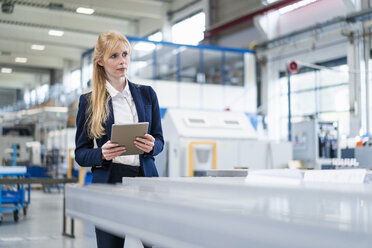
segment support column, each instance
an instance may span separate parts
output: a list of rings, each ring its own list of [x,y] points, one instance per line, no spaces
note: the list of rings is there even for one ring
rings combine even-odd
[[[256,113],[257,111],[257,94],[256,73],[256,59],[254,54],[246,53],[244,55],[244,91],[246,92],[245,96],[246,102],[245,102],[247,110],[252,113]]]
[[[280,100],[280,94],[281,90],[280,86],[279,71],[283,69],[283,61],[272,61],[272,57],[268,56],[267,61],[266,67],[262,72],[262,107],[260,108],[264,114],[267,110],[267,126],[268,136],[270,139],[277,140],[286,139],[288,132],[286,131],[282,134],[282,130],[288,130],[287,128],[281,121],[281,113],[288,113],[287,106],[282,105]]]
[[[163,16],[164,16],[162,20],[162,31],[161,29],[163,36],[163,41],[172,42],[172,38],[171,25],[169,18],[168,14],[167,16],[167,12],[166,10]]]
[[[351,137],[360,135],[360,131],[364,132],[363,131],[362,123],[361,102],[361,79],[360,68],[360,61],[361,57],[359,51],[359,44],[358,39],[354,37],[355,35],[354,33],[350,33],[347,55],[347,61],[349,69],[349,92],[350,114],[350,130],[349,134]]]
[[[363,47],[364,51],[365,73],[364,81],[365,85],[365,96],[366,102],[365,106],[366,118],[366,131],[369,135],[371,132],[371,119],[370,121],[371,110],[370,89],[371,89],[370,85],[369,66],[371,43],[370,33],[371,29],[370,27],[363,27]],[[369,1],[370,0],[363,0],[362,5],[364,9],[372,7]]]

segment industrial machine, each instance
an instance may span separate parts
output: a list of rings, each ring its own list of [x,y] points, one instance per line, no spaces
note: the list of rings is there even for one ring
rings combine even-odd
[[[30,154],[27,150],[26,144],[34,140],[33,135],[29,126],[16,126],[8,127],[2,126],[2,132],[0,136],[0,165],[10,165],[12,161],[16,158],[18,164],[29,164],[30,160]],[[13,154],[14,149],[12,148],[16,145],[16,153],[18,154]]]
[[[46,163],[46,159],[49,153],[53,153],[53,149],[58,148],[63,156],[67,155],[66,138],[64,138],[66,135],[65,130],[67,126],[68,111],[68,107],[40,107],[16,112],[8,113],[2,117],[4,122],[1,124],[3,131],[3,136],[22,137],[26,136],[31,137],[31,140],[24,141],[22,144],[28,149],[29,164],[36,164],[38,165]],[[37,157],[37,153],[41,154],[41,158]],[[28,143],[31,141],[39,142],[37,143]]]
[[[208,111],[177,109],[168,109],[163,121],[163,126],[164,136],[167,146],[167,166],[168,176],[172,177],[204,175],[207,170],[214,169],[228,169],[241,168],[256,169],[279,168],[287,167],[287,163],[292,159],[292,148],[290,142],[278,143],[265,140],[258,140],[256,131],[252,124],[245,114],[241,112],[219,111]]]
[[[372,146],[363,146],[361,147],[349,148],[347,149],[354,151],[350,154],[353,155],[349,157],[354,158],[358,162],[358,166],[361,168],[372,168]]]
[[[331,164],[333,158],[340,158],[339,137],[339,133],[338,122],[330,122],[320,121],[316,119],[292,124],[293,153],[293,158],[302,162],[304,167],[318,169],[325,168]]]

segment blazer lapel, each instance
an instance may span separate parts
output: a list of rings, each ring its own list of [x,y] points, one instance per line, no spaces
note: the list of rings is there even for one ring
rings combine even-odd
[[[108,118],[106,122],[107,139],[110,140],[111,140],[111,134],[112,126],[114,123],[114,118],[113,109],[112,100],[110,96],[109,96],[110,98],[108,102],[109,106],[109,112],[110,110]]]
[[[139,87],[128,81],[129,87],[130,90],[136,107],[138,117],[138,121],[140,122],[144,122],[145,118],[145,113],[144,108],[143,101],[141,96]]]

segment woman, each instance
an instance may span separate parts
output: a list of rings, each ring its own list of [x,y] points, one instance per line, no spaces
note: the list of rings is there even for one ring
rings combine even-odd
[[[162,132],[160,114],[156,92],[149,86],[137,85],[130,82],[127,78],[127,72],[130,61],[130,45],[128,40],[118,32],[109,31],[99,35],[94,51],[93,66],[92,92],[81,95],[79,105],[76,122],[77,127],[75,157],[78,164],[85,167],[92,167],[93,177],[93,183],[114,183],[121,182],[123,177],[158,177],[154,161],[154,157],[162,151],[164,142]],[[126,149],[110,141],[112,124],[125,124],[138,122],[149,122],[148,134],[143,138],[138,137],[134,143],[137,148],[141,149],[144,153],[139,155],[120,156]],[[123,247],[124,239],[113,235],[96,228],[97,247]]]

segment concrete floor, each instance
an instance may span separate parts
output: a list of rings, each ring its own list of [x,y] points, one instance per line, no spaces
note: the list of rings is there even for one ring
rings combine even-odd
[[[62,235],[63,213],[63,194],[55,192],[51,193],[45,193],[41,190],[31,190],[31,203],[28,207],[26,216],[23,216],[23,212],[21,210],[19,221],[14,223],[12,212],[5,212],[4,215],[3,221],[0,225],[0,247],[13,248],[19,248],[24,247],[31,248],[35,247],[40,248],[73,248],[96,247],[95,233],[93,225],[76,220],[75,221],[75,238],[69,238]]]

